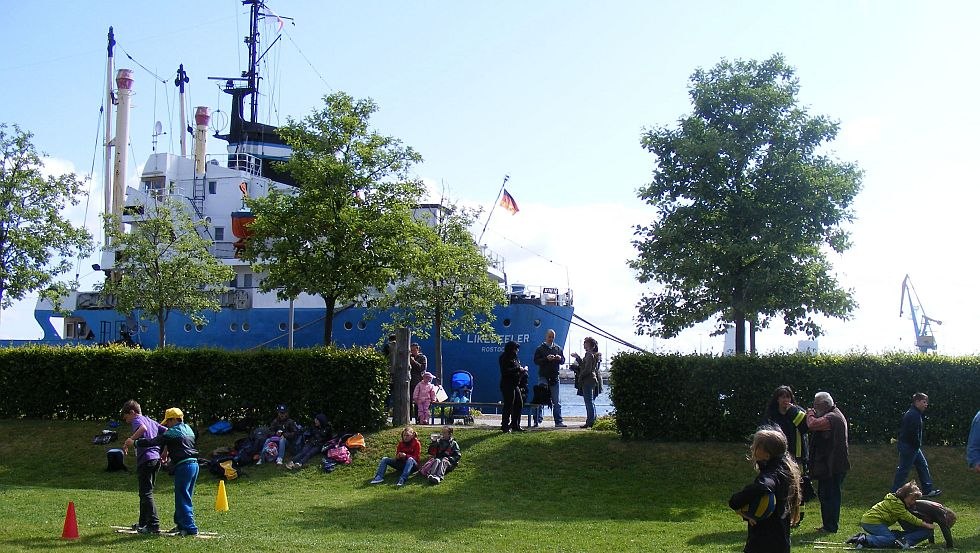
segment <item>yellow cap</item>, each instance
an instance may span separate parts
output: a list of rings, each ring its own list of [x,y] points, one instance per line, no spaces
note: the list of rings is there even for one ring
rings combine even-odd
[[[179,408],[173,407],[175,408],[170,408],[166,410],[164,417],[165,420],[172,419],[183,419],[183,412]]]

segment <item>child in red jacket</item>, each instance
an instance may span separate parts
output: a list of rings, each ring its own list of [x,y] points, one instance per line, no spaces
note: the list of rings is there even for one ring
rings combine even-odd
[[[412,427],[406,427],[402,432],[400,440],[397,445],[395,458],[384,457],[381,461],[374,477],[369,483],[378,484],[382,483],[384,474],[389,466],[402,471],[396,485],[403,486],[411,474],[418,469],[420,463],[421,445]]]

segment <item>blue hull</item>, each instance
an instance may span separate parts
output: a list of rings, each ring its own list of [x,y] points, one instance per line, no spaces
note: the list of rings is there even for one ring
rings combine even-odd
[[[544,305],[536,303],[515,303],[495,308],[494,328],[503,341],[472,334],[461,334],[458,340],[442,341],[444,377],[456,370],[467,370],[474,376],[473,401],[496,402],[500,399],[498,358],[506,341],[512,340],[521,344],[520,356],[523,364],[532,366],[533,349],[543,342],[547,329],[556,330],[556,343],[563,348],[574,310],[572,306]],[[207,314],[208,324],[199,327],[181,313],[173,313],[166,324],[166,337],[168,345],[185,348],[210,348],[234,350],[287,347],[288,307],[259,309],[225,309]],[[387,335],[381,326],[391,320],[384,314],[368,320],[365,308],[349,308],[334,315],[333,342],[338,347],[377,347]],[[71,316],[83,319],[95,334],[87,343],[113,341],[119,338],[119,329],[125,326],[125,318],[113,310],[78,309]],[[294,347],[299,348],[323,345],[323,309],[297,308],[294,312]],[[45,337],[32,343],[86,343],[86,340],[61,340],[50,322],[51,313],[40,309],[34,314],[45,333]],[[158,346],[158,330],[155,323],[143,322],[132,339],[142,347],[151,349]],[[414,339],[429,359],[429,371],[435,374],[434,343],[432,339]]]

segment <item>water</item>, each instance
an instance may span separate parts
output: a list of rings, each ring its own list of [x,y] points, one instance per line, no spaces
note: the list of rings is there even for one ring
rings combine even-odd
[[[585,417],[586,415],[584,400],[581,396],[576,395],[575,385],[572,383],[562,383],[560,386],[560,396],[563,417],[567,416],[572,417]],[[609,385],[604,385],[601,393],[595,398],[596,416],[600,417],[613,411],[614,407],[609,396]],[[551,415],[550,409],[544,409],[544,415],[546,419]]]

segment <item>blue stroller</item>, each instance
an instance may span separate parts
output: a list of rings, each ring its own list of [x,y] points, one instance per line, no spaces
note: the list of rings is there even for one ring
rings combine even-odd
[[[473,386],[473,378],[472,374],[466,371],[459,370],[451,373],[450,380],[450,388],[451,392],[450,401],[459,404],[452,407],[452,417],[446,417],[450,419],[450,425],[457,418],[462,418],[464,425],[470,425],[474,424],[474,419],[467,404],[471,402]]]

